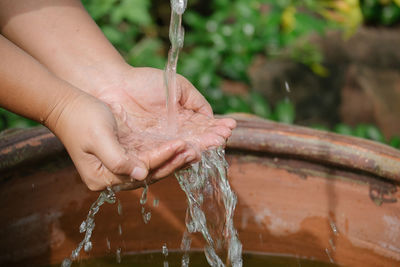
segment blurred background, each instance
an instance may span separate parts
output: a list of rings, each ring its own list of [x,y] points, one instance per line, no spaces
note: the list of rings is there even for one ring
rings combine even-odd
[[[400,149],[400,123],[396,123],[400,115],[400,0],[188,0],[188,8],[184,14],[185,44],[178,63],[178,72],[188,78],[208,100],[217,114],[237,112],[251,113],[267,119],[306,126],[376,140]],[[83,4],[107,37],[131,65],[164,68],[169,47],[168,32],[170,16],[170,4],[168,0],[82,0]],[[37,124],[0,108],[0,130],[16,127],[30,127]]]

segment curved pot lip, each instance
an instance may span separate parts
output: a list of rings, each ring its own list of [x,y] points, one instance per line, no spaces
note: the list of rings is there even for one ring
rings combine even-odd
[[[233,150],[260,152],[276,155],[283,155],[302,159],[308,161],[318,162],[322,164],[327,164],[366,172],[400,184],[400,151],[383,144],[359,138],[318,130],[266,120],[252,115],[240,114],[230,114],[217,117],[228,117],[236,119],[237,127],[233,132],[227,143],[227,148]],[[42,125],[34,128],[24,129],[14,129],[3,131],[0,135],[0,173],[10,170],[30,162],[34,162],[47,157],[60,155],[66,151],[58,138]]]

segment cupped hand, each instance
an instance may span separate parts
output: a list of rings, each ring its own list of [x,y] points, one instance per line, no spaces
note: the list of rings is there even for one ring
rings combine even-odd
[[[138,146],[134,147],[127,143],[121,142],[120,137],[123,129],[118,128],[117,122],[113,114],[108,106],[94,97],[82,92],[64,101],[55,108],[47,119],[45,124],[61,139],[82,178],[90,190],[101,190],[108,186],[124,183],[129,183],[136,180],[144,180],[152,170],[159,168],[166,162],[174,160],[175,156],[186,149],[186,143],[180,140],[172,140],[155,144],[153,149],[148,149]],[[184,158],[172,163],[173,166],[178,167],[183,165]]]
[[[166,97],[166,91],[164,81],[164,74],[162,70],[151,68],[135,68],[129,67],[121,76],[120,80],[105,90],[100,91],[97,97],[109,105],[117,119],[118,124],[120,141],[129,149],[138,149],[151,150],[171,140],[177,139],[182,140],[187,144],[185,149],[174,157],[171,161],[167,161],[152,173],[152,177],[157,178],[165,177],[176,169],[176,164],[170,164],[177,160],[180,165],[189,163],[200,159],[201,152],[212,147],[223,146],[236,124],[233,119],[215,119],[210,106],[203,96],[199,93],[189,81],[178,74],[176,82],[176,113],[173,121],[176,126],[176,132],[169,131],[171,121],[167,118]]]

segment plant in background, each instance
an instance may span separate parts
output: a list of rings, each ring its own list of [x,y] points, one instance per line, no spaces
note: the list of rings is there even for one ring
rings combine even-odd
[[[222,80],[231,80],[246,84],[251,87],[248,70],[257,54],[266,57],[274,57],[285,56],[309,66],[319,75],[327,75],[326,69],[321,65],[322,56],[316,47],[309,43],[306,38],[311,33],[323,34],[329,25],[328,21],[315,12],[317,5],[315,1],[286,0],[282,1],[264,0],[216,0],[211,3],[209,15],[202,15],[194,10],[189,9],[184,17],[186,24],[190,26],[190,30],[186,35],[185,49],[181,57],[179,69],[206,97],[217,113],[238,112],[260,110],[261,103],[252,94],[239,100],[234,96],[220,92]],[[261,112],[265,118],[274,118],[271,113]],[[262,109],[269,109],[267,105]]]
[[[99,26],[105,35],[110,41],[122,54],[129,64],[136,66],[148,66],[162,68],[165,63],[163,50],[165,46],[158,36],[157,27],[150,12],[151,4],[151,0],[82,0],[82,3]]]

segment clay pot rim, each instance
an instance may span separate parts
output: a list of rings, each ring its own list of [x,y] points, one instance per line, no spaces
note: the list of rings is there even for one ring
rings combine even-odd
[[[366,172],[400,184],[400,151],[383,144],[367,140],[299,126],[275,122],[248,115],[238,114],[232,114],[224,117],[232,117],[236,119],[238,124],[227,144],[227,150],[240,150],[266,153],[280,155],[284,155],[310,161]],[[35,162],[47,157],[61,156],[66,152],[61,142],[46,128],[42,126],[32,128],[8,130],[0,134],[0,174],[28,163]]]

